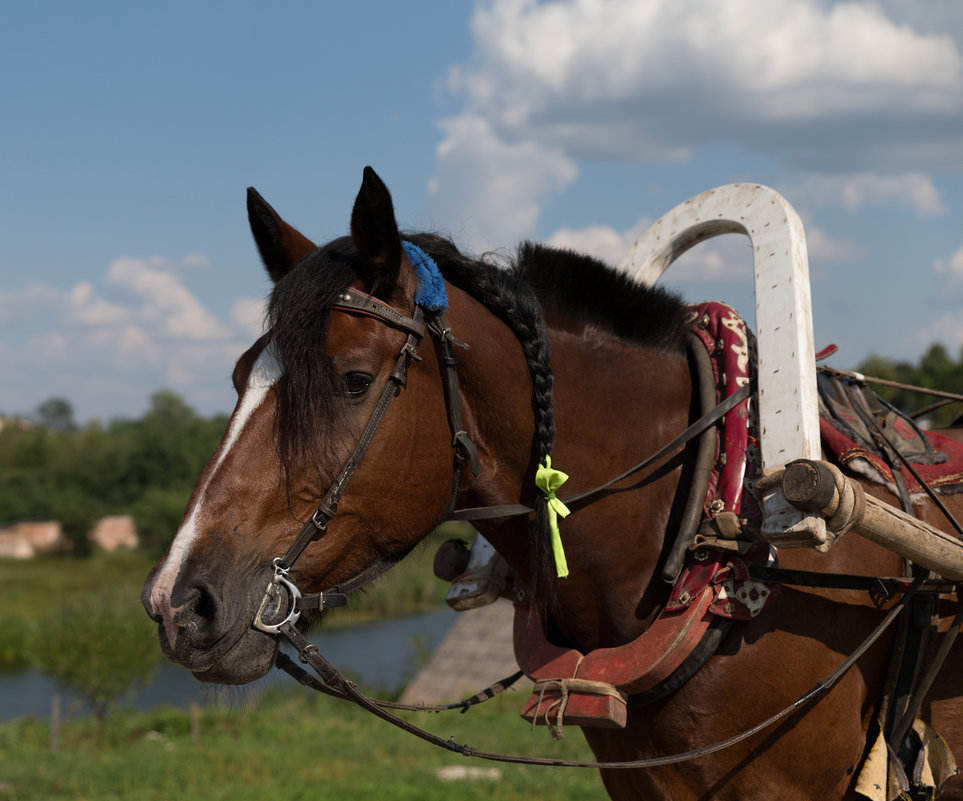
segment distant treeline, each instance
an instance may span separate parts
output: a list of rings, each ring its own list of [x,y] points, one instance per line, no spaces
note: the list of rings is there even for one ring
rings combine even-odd
[[[868,376],[909,385],[963,395],[963,350],[955,361],[943,345],[933,343],[916,365],[872,355],[855,369]],[[923,411],[941,399],[931,395],[872,384],[874,391],[896,407],[909,413]],[[919,418],[931,428],[949,427],[963,414],[963,403],[954,402],[926,412]]]
[[[148,412],[140,419],[75,425],[69,401],[55,397],[40,405],[26,425],[8,422],[0,431],[0,523],[44,519],[58,519],[79,553],[87,547],[86,534],[95,520],[107,514],[129,513],[134,517],[143,546],[151,551],[161,552],[171,541],[196,480],[212,454],[226,426],[226,415],[202,418],[177,395],[166,391],[153,394]],[[872,355],[855,369],[865,374],[902,383],[963,394],[963,353],[954,361],[942,345],[932,345],[916,365]],[[873,386],[880,395],[898,407],[911,412],[933,403],[933,397],[902,390]],[[926,418],[931,427],[949,426],[963,411],[963,405],[958,403],[927,413]]]
[[[129,513],[134,517],[143,548],[159,553],[171,541],[194,485],[225,429],[227,416],[201,417],[175,393],[164,391],[153,394],[148,411],[138,420],[118,419],[105,424],[97,422],[76,426],[70,402],[60,397],[43,402],[28,420],[6,420],[0,432],[0,524],[25,520],[59,520],[76,553],[83,553],[88,546],[86,536],[94,521],[107,514]]]

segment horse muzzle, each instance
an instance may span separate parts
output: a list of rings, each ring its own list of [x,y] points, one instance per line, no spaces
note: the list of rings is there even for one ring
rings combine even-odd
[[[277,650],[277,639],[250,627],[260,598],[250,597],[246,591],[240,603],[226,603],[224,591],[220,589],[204,574],[181,574],[171,586],[153,570],[144,585],[142,601],[147,613],[158,625],[158,635],[162,651],[169,660],[190,670],[200,681],[233,684],[245,683],[263,676],[273,665]]]

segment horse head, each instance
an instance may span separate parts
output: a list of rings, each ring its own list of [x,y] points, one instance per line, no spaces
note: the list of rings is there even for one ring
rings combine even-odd
[[[220,444],[199,479],[172,544],[147,578],[142,601],[157,625],[163,653],[205,681],[240,684],[265,674],[274,663],[277,639],[251,626],[272,577],[273,564],[312,517],[353,454],[382,397],[398,395],[350,477],[350,488],[336,499],[337,512],[289,573],[305,593],[326,590],[358,575],[376,562],[400,558],[445,517],[456,481],[442,364],[420,325],[416,299],[421,283],[400,234],[387,187],[368,167],[351,215],[351,234],[319,248],[288,224],[251,188],[248,197],[249,220],[258,249],[274,285],[270,298],[268,331],[240,357],[232,374],[238,400]],[[407,348],[412,369],[398,377],[399,357]],[[349,296],[361,301],[353,307],[344,301]]]

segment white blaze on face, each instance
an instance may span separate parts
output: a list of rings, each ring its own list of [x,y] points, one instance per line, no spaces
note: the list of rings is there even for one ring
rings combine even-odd
[[[173,615],[177,610],[170,607],[170,597],[183,561],[190,552],[199,535],[198,522],[202,518],[208,487],[216,478],[222,464],[235,445],[250,419],[280,377],[281,369],[270,343],[261,353],[252,368],[238,406],[231,418],[226,436],[204,483],[196,494],[188,515],[180,527],[170,548],[166,561],[156,577],[150,596],[151,604],[155,612],[163,616],[169,644],[173,648],[178,628],[173,619]]]

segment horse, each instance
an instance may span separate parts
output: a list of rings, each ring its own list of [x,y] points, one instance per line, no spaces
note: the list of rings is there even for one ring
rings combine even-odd
[[[272,282],[266,331],[238,360],[232,376],[238,400],[222,440],[199,479],[172,544],[147,576],[142,595],[165,655],[206,683],[245,683],[261,677],[276,663],[278,637],[251,624],[263,611],[278,558],[315,522],[286,578],[307,593],[324,592],[401,559],[459,506],[527,505],[535,515],[482,520],[476,526],[530,589],[555,642],[588,652],[632,642],[651,626],[671,591],[661,575],[695,467],[694,444],[616,483],[557,523],[569,575],[560,578],[546,494],[533,483],[537,470],[551,463],[568,474],[571,494],[589,489],[682,433],[699,413],[695,380],[685,347],[686,313],[682,299],[666,289],[642,286],[593,258],[529,243],[521,246],[508,266],[466,256],[442,235],[399,232],[389,189],[368,167],[350,217],[350,234],[319,247],[287,222],[253,189],[248,190],[248,213],[256,246]],[[883,614],[864,591],[785,586],[761,614],[732,626],[700,670],[668,696],[629,711],[625,727],[582,729],[599,761],[629,760],[685,752],[741,732],[802,697],[865,638]],[[887,671],[892,636],[888,631],[830,691],[766,731],[711,755],[651,769],[601,771],[612,799],[841,799],[853,796]],[[876,576],[902,576],[902,557],[851,533],[826,554],[803,548],[780,551],[780,564],[791,569]],[[929,691],[922,714],[957,753],[963,744],[963,712],[958,699],[963,650],[955,648]],[[446,305],[445,328],[430,339],[418,337],[425,280],[418,263],[425,255],[437,266]],[[914,498],[916,515],[939,528],[947,524],[930,500]],[[320,501],[336,483],[339,490],[323,521],[316,520]],[[898,502],[884,487],[863,481],[864,491],[892,504]],[[947,782],[944,797],[963,800],[963,780]],[[949,626],[950,596],[938,606],[943,632]],[[963,511],[962,495],[944,498],[955,515]],[[458,352],[455,385],[450,385],[452,352]]]

